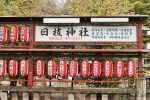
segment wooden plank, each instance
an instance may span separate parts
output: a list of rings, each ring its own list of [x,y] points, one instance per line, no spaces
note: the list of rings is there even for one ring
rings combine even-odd
[[[39,93],[34,93],[33,98],[33,100],[40,100],[40,96]]]
[[[85,100],[85,94],[79,94],[79,100]]]
[[[97,94],[91,94],[90,96],[90,100],[97,100]]]
[[[51,94],[52,93],[45,93],[44,98],[44,100],[52,100],[50,98]]]
[[[146,79],[142,78],[140,78],[136,80],[136,100],[146,100]]]
[[[142,26],[142,30],[150,30],[150,26]]]
[[[130,94],[124,94],[124,100],[130,100]]]
[[[69,93],[68,96],[68,100],[74,100],[74,94],[73,93]]]
[[[64,93],[62,92],[78,93],[136,93],[136,89],[132,88],[81,88],[83,87],[79,88],[63,87],[40,87],[42,88],[38,87],[40,88],[36,87],[31,88],[25,87],[0,87],[0,91],[13,91],[28,92],[60,92]],[[150,90],[149,91],[150,93]]]
[[[55,100],[63,100],[63,94],[61,93],[56,93],[56,95]]]
[[[140,49],[0,49],[0,52],[3,53],[26,53],[30,52],[35,53],[41,53],[45,52],[46,53],[51,53],[49,52],[53,53],[57,53],[55,52],[60,53],[147,53],[150,51],[146,49],[138,50]]]
[[[12,92],[12,95],[11,100],[18,100],[18,94],[14,92]]]
[[[113,99],[111,100],[119,100],[119,94],[113,94]]]
[[[1,100],[8,100],[8,97],[7,92],[1,92]]]
[[[102,100],[108,100],[108,94],[102,94]],[[118,100],[117,98],[116,100]]]
[[[27,92],[23,92],[23,96],[22,99],[25,100],[29,100],[29,94]]]

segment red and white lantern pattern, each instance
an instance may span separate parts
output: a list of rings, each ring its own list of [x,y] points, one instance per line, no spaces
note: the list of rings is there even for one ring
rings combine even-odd
[[[92,75],[95,79],[96,78],[100,77],[101,73],[101,63],[97,60],[96,60],[92,62],[92,69],[91,73],[92,71]]]
[[[86,78],[89,76],[90,72],[90,65],[88,61],[87,60],[83,60],[80,64],[80,71],[81,77]]]
[[[126,67],[127,68],[126,73],[129,78],[134,78],[136,74],[136,63],[132,60],[131,60],[127,62]]]
[[[103,71],[104,77],[108,78],[112,77],[113,67],[113,63],[109,60],[108,60],[104,62],[103,67]]]
[[[54,60],[49,60],[46,65],[46,71],[47,75],[51,78],[55,77],[56,71],[56,65]]]
[[[42,60],[37,60],[35,64],[35,75],[39,77],[38,78],[42,77],[44,74],[44,61]]]
[[[75,78],[78,74],[78,62],[76,60],[72,60],[71,62],[70,60],[69,67],[69,76],[72,76],[70,77]]]
[[[9,61],[8,66],[8,72],[10,76],[15,77],[18,73],[18,62],[14,59],[13,59]]]
[[[26,43],[28,41],[29,37],[29,28],[27,26],[23,26],[21,29],[20,40],[24,43]]]
[[[19,72],[22,77],[24,77],[28,75],[28,68],[29,64],[27,60],[21,60],[20,63],[20,67]]]
[[[1,26],[0,29],[0,42],[2,43],[6,42],[7,38],[7,28],[5,26]]]
[[[58,63],[58,76],[60,76],[62,78],[66,77],[67,73],[67,62],[64,60],[60,60]]]
[[[9,37],[11,43],[16,43],[18,40],[18,27],[17,26],[13,26],[10,28]]]
[[[116,60],[115,67],[115,76],[118,78],[122,78],[124,75],[124,62],[120,60],[118,60],[117,62]]]
[[[7,67],[6,61],[1,59],[0,62],[0,76],[3,77],[6,73],[6,65]]]

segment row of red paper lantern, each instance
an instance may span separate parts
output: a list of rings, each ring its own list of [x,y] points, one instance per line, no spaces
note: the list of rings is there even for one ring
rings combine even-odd
[[[11,43],[16,43],[18,40],[18,31],[19,31],[17,26],[12,26],[9,31],[9,39]],[[21,42],[26,43],[28,41],[29,37],[29,28],[27,26],[23,26],[22,28],[21,26],[20,34],[20,38]],[[5,26],[1,26],[0,29],[0,43],[2,43],[6,42],[7,38],[7,28]]]
[[[70,61],[68,65],[67,66],[67,62],[64,60],[60,60],[58,63],[58,76],[62,77],[62,78],[66,77],[67,73],[73,78],[75,78],[78,74],[78,62],[75,60]],[[91,75],[95,78],[96,78],[100,77],[102,68],[101,66],[101,62],[97,60],[96,60],[92,62],[91,69]],[[90,73],[90,64],[87,60],[83,60],[80,64],[80,71],[81,77],[85,78],[89,77]],[[103,73],[104,77],[108,78],[112,77],[113,71],[113,64],[110,60],[106,60],[103,64]],[[48,76],[52,78],[55,77],[56,73],[56,65],[54,60],[49,60],[46,64],[46,72]],[[114,73],[116,77],[121,78],[124,76],[124,62],[120,60],[119,60],[115,62],[114,71],[116,72]],[[133,78],[135,76],[136,72],[136,63],[132,60],[131,60],[127,62],[126,67],[126,73],[129,78]],[[8,66],[8,72],[10,76],[14,77],[17,75],[18,71],[18,62],[14,59],[13,59],[9,61]],[[44,74],[44,61],[42,60],[37,60],[35,64],[35,75],[39,77],[42,77]],[[28,75],[28,68],[29,64],[27,60],[21,60],[19,66],[19,72],[22,77],[24,77]],[[0,76],[4,76],[6,72],[6,61],[4,60],[0,60]]]

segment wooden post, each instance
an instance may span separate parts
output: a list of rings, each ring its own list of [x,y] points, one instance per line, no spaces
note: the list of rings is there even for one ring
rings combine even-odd
[[[51,93],[45,93],[44,98],[44,100],[50,100]]]
[[[85,94],[79,94],[79,100],[85,100]]]
[[[23,92],[23,98],[22,96],[23,100],[29,100],[29,94],[27,92]]]
[[[97,100],[97,95],[95,94],[91,94],[90,96],[90,100]]]
[[[63,100],[63,93],[59,93],[61,92],[57,93],[56,94],[55,100]],[[63,85],[62,84],[64,83],[58,82],[57,83],[57,87],[62,87]],[[59,77],[58,75],[58,79],[62,79]]]
[[[16,92],[12,92],[11,100],[18,100],[18,94]]]
[[[108,100],[108,94],[102,94],[102,100]]]
[[[146,100],[150,100],[150,94],[147,93],[146,96]]]
[[[73,93],[69,93],[68,96],[68,100],[74,100],[74,94]]]
[[[124,94],[124,100],[130,100],[130,94],[128,93],[126,94]]]
[[[138,49],[141,50],[143,49],[143,41],[142,28],[142,24],[144,23],[140,22],[138,24]],[[140,52],[138,60],[138,78],[143,78],[144,77],[143,72],[143,64],[141,63],[143,63],[142,59],[142,55]]]
[[[136,100],[146,100],[146,79],[142,78],[140,78],[136,80]]]
[[[119,94],[113,94],[113,100],[119,100]]]
[[[62,93],[56,93],[56,95],[55,100],[63,100],[63,96]]]
[[[39,93],[34,93],[33,98],[33,100],[40,100],[40,96]]]
[[[8,100],[8,97],[7,92],[1,92],[1,100]]]

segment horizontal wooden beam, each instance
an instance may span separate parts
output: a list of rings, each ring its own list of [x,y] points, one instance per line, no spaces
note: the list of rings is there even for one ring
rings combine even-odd
[[[35,42],[34,45],[62,45],[60,46],[65,45],[81,45],[79,46],[84,45],[93,45],[97,46],[95,45],[109,46],[136,46],[139,44],[135,42],[136,43],[130,43],[126,42],[128,43],[122,42],[118,43],[120,42],[117,43],[113,42],[112,43],[108,42],[79,42],[81,43],[75,42]]]
[[[93,55],[95,54],[91,55],[93,54],[86,55],[86,54],[81,55],[77,53],[73,54],[74,53],[68,54],[66,55],[62,53],[56,54],[47,54],[49,53],[35,54],[36,53],[32,54],[34,57],[42,57],[40,58],[45,57],[51,57],[55,58],[59,57],[57,58],[62,57],[78,57],[83,58],[87,57],[100,58],[98,57],[110,58],[114,57],[114,56],[118,58],[138,58],[139,56],[140,55],[133,53],[135,54],[125,54],[127,55],[123,54],[114,54],[116,53],[110,54],[108,56],[108,52],[106,56],[106,54],[102,55],[102,52],[101,55],[97,54]],[[8,54],[2,53],[0,53],[0,56],[5,57],[29,57],[30,54],[29,53],[27,54],[23,54],[21,53],[17,54],[19,53],[10,54],[6,53]]]
[[[142,26],[142,30],[150,30],[150,26]]]
[[[57,53],[97,53],[95,52],[99,53],[97,52],[106,53],[146,53],[150,51],[146,49],[0,49],[0,53],[4,53],[2,52],[7,53],[7,52],[14,53],[26,53],[30,52],[37,53],[41,53],[45,52],[46,54],[46,52]]]
[[[14,91],[18,92],[16,91],[25,92],[62,92],[77,93],[136,93],[136,90],[133,88],[78,88],[62,87],[45,87],[35,88],[19,87],[6,87],[2,86],[4,87],[0,87],[0,91]]]

